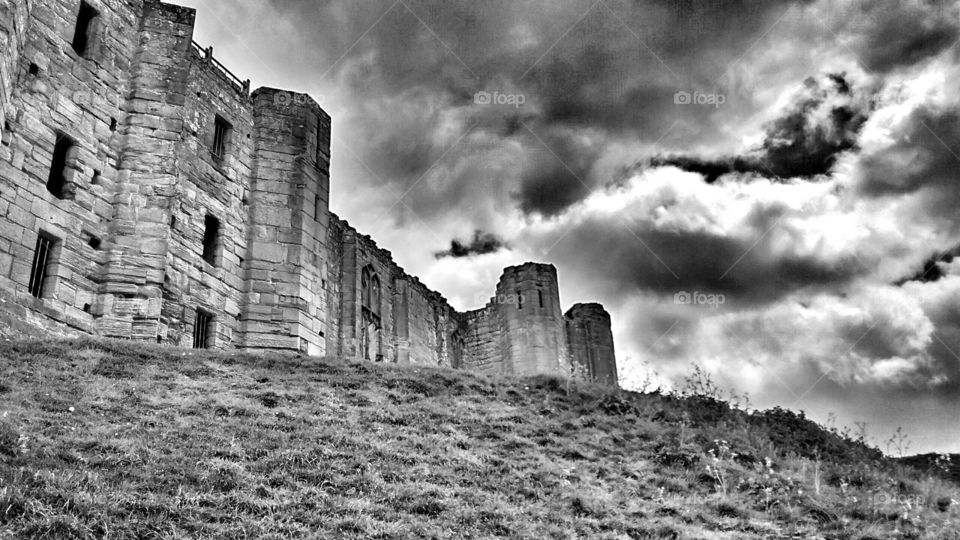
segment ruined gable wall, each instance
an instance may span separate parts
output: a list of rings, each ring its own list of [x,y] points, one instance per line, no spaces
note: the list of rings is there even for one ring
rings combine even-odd
[[[111,130],[112,123],[124,121],[123,99],[129,90],[130,52],[136,47],[141,7],[139,1],[100,0],[91,2],[100,12],[101,23],[106,30],[102,39],[91,45],[87,58],[80,58],[71,46],[79,2],[60,0],[33,3],[27,19],[23,20],[25,2],[14,3],[13,21],[24,34],[19,57],[4,56],[8,81],[14,81],[5,109],[10,129],[5,131],[0,149],[0,286],[10,291],[21,304],[48,318],[88,332],[96,332],[96,319],[105,309],[97,295],[103,280],[103,266],[114,254],[106,227],[113,216],[113,201],[120,191],[117,176],[122,134]],[[59,239],[44,298],[35,300],[27,291],[34,250],[40,230]],[[68,161],[66,197],[59,200],[45,189],[58,131],[70,136],[77,144]]]
[[[336,328],[338,354],[350,359],[360,360],[361,348],[359,341],[362,334],[361,285],[361,274],[364,267],[372,267],[381,281],[381,353],[384,361],[416,364],[453,366],[457,364],[454,335],[462,330],[460,316],[439,293],[432,291],[416,278],[408,274],[394,262],[389,251],[379,248],[370,237],[360,234],[346,222],[331,214],[330,239],[330,264],[328,275],[336,282],[328,296],[329,311],[339,313],[328,322],[329,336],[335,335],[332,329]],[[328,336],[328,349],[333,350],[332,338]]]

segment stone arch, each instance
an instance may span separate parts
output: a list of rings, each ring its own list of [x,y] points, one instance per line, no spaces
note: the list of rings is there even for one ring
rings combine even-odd
[[[381,320],[382,293],[380,280],[373,266],[368,264],[361,270],[361,289],[360,293],[361,305],[361,330],[360,335],[361,356],[363,360],[383,361],[382,327]]]

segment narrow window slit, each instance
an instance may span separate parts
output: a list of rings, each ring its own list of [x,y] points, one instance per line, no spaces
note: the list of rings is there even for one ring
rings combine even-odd
[[[42,298],[44,294],[45,285],[48,278],[49,269],[52,264],[52,252],[57,239],[41,231],[38,235],[34,256],[31,268],[31,274],[29,282],[29,291],[31,295],[37,298]]]

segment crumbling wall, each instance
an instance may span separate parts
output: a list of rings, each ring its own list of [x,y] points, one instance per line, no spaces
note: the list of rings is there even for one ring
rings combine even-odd
[[[377,360],[404,363],[453,366],[459,362],[462,347],[458,347],[462,324],[459,315],[440,294],[431,290],[396,264],[389,251],[379,248],[370,237],[359,233],[346,222],[331,214],[328,244],[331,248],[327,274],[337,282],[330,287],[331,294],[327,295],[328,312],[337,314],[328,324],[337,329],[337,354],[352,360]],[[365,268],[379,279],[381,289],[379,311],[379,353],[363,359],[362,337],[365,323],[361,298],[362,275]]]
[[[503,325],[497,305],[497,299],[493,298],[484,308],[463,313],[463,326],[464,352],[462,366],[467,369],[488,373],[501,373],[504,367],[504,350],[502,345]]]

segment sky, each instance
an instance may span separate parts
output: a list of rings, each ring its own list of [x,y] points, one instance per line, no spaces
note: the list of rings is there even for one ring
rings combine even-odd
[[[656,384],[674,387],[698,365],[729,391],[749,394],[752,407],[786,406],[837,428],[865,421],[867,440],[881,449],[899,425],[910,436],[910,452],[960,452],[960,257],[960,125],[960,4],[951,0],[709,0],[326,0],[177,0],[199,10],[194,38],[253,87],[268,86],[308,92],[333,116],[330,209],[391,251],[398,263],[462,310],[480,308],[492,294],[503,267],[530,260],[557,266],[563,306],[599,300],[611,312],[621,384],[636,389],[651,374]]]

